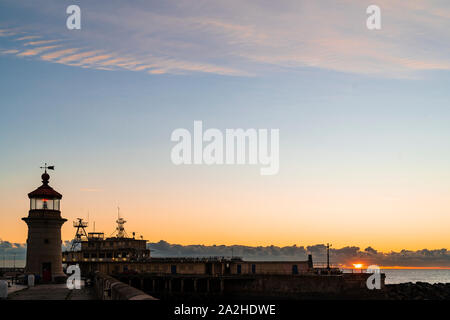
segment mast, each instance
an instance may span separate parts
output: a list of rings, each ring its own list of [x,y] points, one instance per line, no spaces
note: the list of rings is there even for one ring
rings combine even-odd
[[[73,222],[73,227],[76,228],[76,231],[74,239],[73,238],[72,243],[70,251],[76,251],[74,250],[80,245],[83,240],[83,239],[87,239],[88,237],[86,230],[88,226],[88,222],[84,222],[82,218],[77,218],[77,220]]]

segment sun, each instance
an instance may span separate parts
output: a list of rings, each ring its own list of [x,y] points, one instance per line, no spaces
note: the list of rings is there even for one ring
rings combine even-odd
[[[354,268],[359,269],[361,269],[363,265],[359,263],[357,264],[353,264]]]

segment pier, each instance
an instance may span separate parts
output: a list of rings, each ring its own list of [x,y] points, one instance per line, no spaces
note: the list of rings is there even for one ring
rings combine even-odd
[[[330,296],[346,298],[356,297],[362,293],[369,291],[366,286],[366,280],[371,274],[364,273],[358,274],[335,274],[325,275],[305,274],[293,276],[289,275],[272,275],[268,274],[242,275],[177,275],[142,273],[136,274],[118,274],[112,275],[117,279],[154,297],[165,300],[212,300],[230,297],[234,299],[246,299],[250,298],[261,299],[307,299],[311,297]],[[381,280],[384,284],[384,274]]]
[[[95,294],[93,288],[82,286],[82,288],[78,290],[71,290],[67,288],[66,284],[44,284],[31,287],[27,287],[21,290],[9,294],[8,299],[11,300],[95,300],[97,299]]]

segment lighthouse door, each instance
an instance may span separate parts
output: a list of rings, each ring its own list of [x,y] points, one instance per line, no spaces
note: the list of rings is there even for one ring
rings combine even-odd
[[[52,278],[51,267],[51,263],[43,263],[42,268],[42,273],[43,281],[46,282],[51,282]]]

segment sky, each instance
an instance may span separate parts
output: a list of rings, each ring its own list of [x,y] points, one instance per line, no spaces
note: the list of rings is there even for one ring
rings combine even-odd
[[[63,240],[70,240],[75,232],[70,222],[78,217],[89,218],[90,226],[109,235],[114,231],[118,205],[128,229],[156,244],[161,240],[178,244],[269,246],[306,246],[331,242],[335,248],[350,246],[374,248],[380,252],[448,248],[450,219],[450,125],[450,4],[446,1],[268,1],[83,1],[75,2],[81,9],[81,30],[68,30],[66,25],[68,1],[0,1],[0,207],[0,240],[24,244],[28,227],[21,219],[29,213],[27,193],[40,186],[41,165],[45,162],[56,166],[49,183],[62,194],[62,215],[69,220],[62,228]],[[275,128],[280,130],[280,169],[277,175],[261,176],[256,165],[174,165],[171,161],[171,133],[178,128],[193,130],[193,121],[202,120],[205,128]],[[366,29],[366,7],[375,3],[381,8],[382,30]]]

